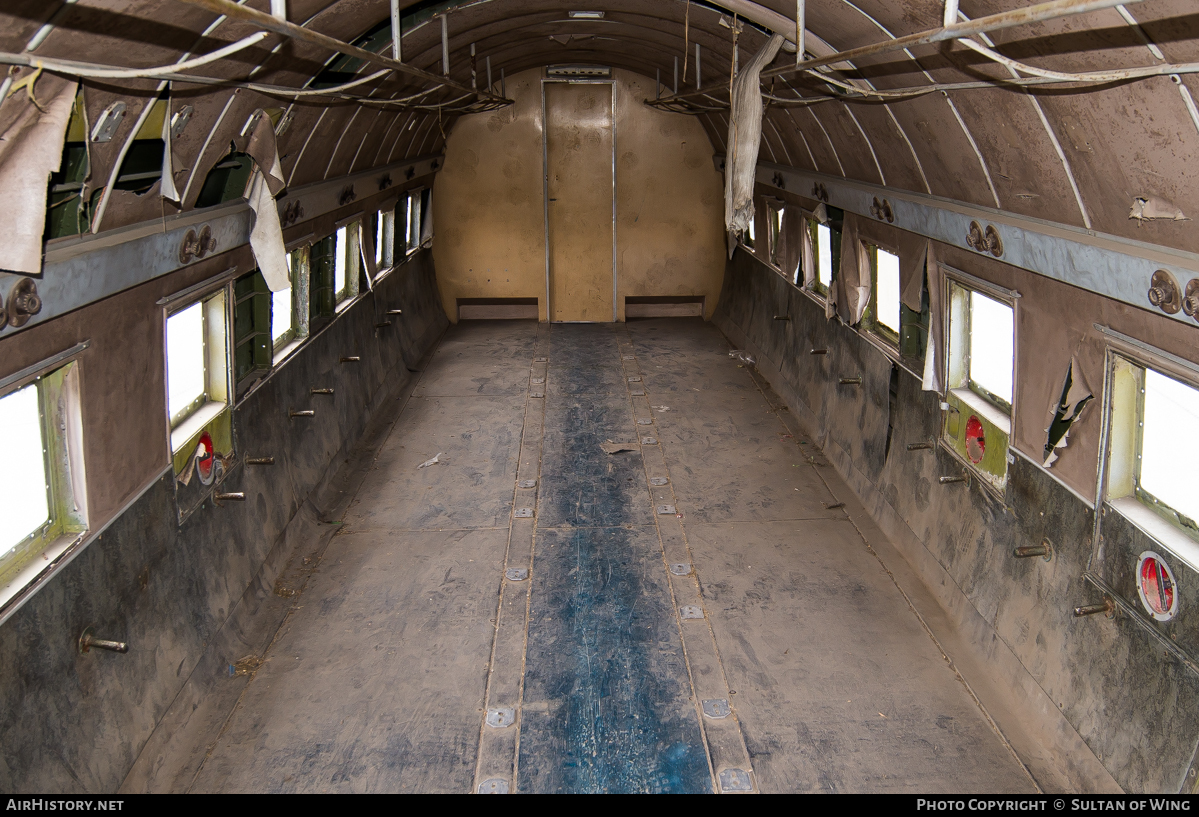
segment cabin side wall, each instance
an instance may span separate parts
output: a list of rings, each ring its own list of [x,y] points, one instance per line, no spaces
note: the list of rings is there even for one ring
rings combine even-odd
[[[378,411],[411,384],[415,367],[448,325],[438,299],[431,251],[419,250],[302,346],[235,407],[233,421],[237,461],[218,490],[245,493],[245,502],[206,503],[179,524],[166,437],[162,310],[155,301],[240,262],[253,269],[247,247],[204,265],[160,278],[6,341],[6,370],[87,338],[93,343],[80,359],[93,529],[101,532],[0,627],[6,670],[0,674],[0,728],[5,736],[0,788],[13,792],[105,793],[118,790],[147,746],[131,790],[151,790],[186,784],[192,758],[176,757],[171,747],[197,735],[215,734],[249,677],[233,665],[246,656],[262,655],[305,577],[298,547],[311,557],[337,528],[319,521],[331,503],[329,482]],[[76,650],[81,631],[90,625],[98,636],[128,642],[128,654]],[[244,457],[275,457],[273,466],[246,466]],[[288,419],[290,409],[315,409],[314,419]],[[333,397],[312,395],[313,388],[333,388]],[[388,309],[402,309],[402,317],[385,316]]]
[[[1189,714],[1199,703],[1199,675],[1163,646],[1157,632],[1181,645],[1194,644],[1197,631],[1184,619],[1160,626],[1136,615],[1073,617],[1073,607],[1103,600],[1100,592],[1082,577],[1111,554],[1092,562],[1093,508],[1025,454],[1010,455],[1008,485],[1002,501],[972,483],[939,484],[938,476],[963,474],[963,466],[939,444],[932,450],[907,450],[907,444],[940,437],[940,397],[904,367],[899,370],[897,400],[889,401],[892,360],[860,331],[825,317],[824,306],[751,254],[739,249],[728,265],[724,291],[714,320],[731,341],[757,355],[757,366],[831,464],[853,488],[872,519],[903,556],[961,635],[975,667],[987,676],[976,691],[992,712],[1029,769],[1048,790],[1102,791],[1116,784],[1131,792],[1188,792],[1195,784],[1194,758],[1199,731]],[[1053,560],[1013,558],[1013,547],[1038,544],[1046,537],[1055,544]],[[1042,278],[1024,298],[1069,296],[1068,286]],[[942,246],[942,256],[988,279],[1000,264],[978,265]],[[1165,323],[1165,319],[1115,305],[1127,323]],[[1085,434],[1070,442],[1075,454],[1094,464],[1098,453],[1083,454],[1083,446],[1099,437]],[[1180,586],[1197,584],[1193,570],[1176,566]],[[1129,581],[1116,587],[1127,603],[1140,607]],[[1032,274],[1008,267],[1028,290]],[[842,385],[839,380],[861,375],[861,385]],[[890,450],[885,446],[889,419],[894,428]],[[1089,421],[1098,425],[1101,408],[1096,405]],[[950,657],[965,667],[967,656]]]

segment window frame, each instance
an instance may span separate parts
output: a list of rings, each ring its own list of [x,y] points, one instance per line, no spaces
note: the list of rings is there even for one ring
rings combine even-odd
[[[977,476],[980,484],[1000,498],[1006,490],[1012,455],[1012,430],[1016,424],[1016,397],[1019,386],[1017,364],[1019,357],[1019,313],[1020,294],[941,263],[944,305],[942,322],[945,351],[942,369],[945,394],[938,437],[941,447]],[[977,292],[1012,308],[1012,403],[986,391],[972,388],[969,374],[970,348],[969,300],[971,292]],[[1001,446],[997,449],[995,438],[988,434],[988,446],[977,463],[970,458],[968,445],[961,452],[956,446],[965,445],[964,428],[970,413],[998,433]]]
[[[233,371],[232,352],[230,343],[232,324],[233,279],[229,278],[205,293],[171,303],[164,307],[163,333],[164,367],[168,417],[167,421],[170,450],[172,455],[190,440],[210,420],[231,404],[233,392],[232,375]],[[167,323],[171,317],[192,307],[198,303],[203,305],[204,358],[205,368],[204,374],[205,388],[203,399],[198,398],[175,417],[169,416],[169,392],[170,362]]]
[[[1018,313],[1019,293],[1001,288],[963,272],[943,265],[945,282],[946,324],[944,336],[947,342],[946,356],[947,376],[945,381],[949,390],[965,388],[1010,418],[1013,414],[1017,384],[1018,336]],[[1012,401],[991,392],[970,376],[972,334],[970,296],[973,291],[1011,308],[1013,318]]]
[[[381,209],[373,216],[372,223],[376,238],[376,280],[395,266],[395,219],[396,206],[388,209]]]
[[[818,297],[822,302],[827,300],[829,292],[838,279],[840,262],[839,253],[841,234],[842,230],[837,230],[831,223],[825,224],[815,219],[805,217],[805,228],[808,229],[813,251],[812,256],[816,268],[813,273],[811,286],[800,285],[802,289]],[[830,277],[827,285],[820,281],[820,250],[819,234],[821,226],[829,231],[829,243]]]
[[[13,601],[30,591],[47,572],[56,569],[58,557],[83,540],[89,529],[80,396],[80,353],[91,345],[86,341],[74,347],[0,381],[0,400],[30,386],[36,389],[43,461],[47,482],[47,520],[10,547],[0,542],[0,615],[10,609]]]
[[[358,215],[351,220],[338,225],[333,234],[335,239],[334,254],[333,300],[335,315],[358,296],[360,289],[360,277],[362,273],[362,264],[360,242],[360,228],[362,216]],[[336,287],[336,260],[339,255],[344,266],[344,285],[340,290]],[[344,246],[340,246],[344,235]]]
[[[272,370],[276,367],[308,338],[310,333],[310,307],[309,303],[310,275],[310,244],[304,244],[288,250],[292,317],[292,327],[273,344]],[[272,338],[274,325],[274,313],[272,300]]]
[[[869,302],[863,318],[863,324],[868,331],[887,345],[890,350],[899,353],[903,326],[902,283],[897,285],[897,297],[899,301],[899,329],[895,330],[878,320],[878,251],[881,250],[895,257],[898,261],[900,257],[899,251],[889,247],[862,240],[861,247],[868,255],[871,271],[871,286]]]
[[[407,227],[405,237],[405,257],[409,257],[421,248],[422,241],[421,236],[423,228],[422,205],[423,201],[422,189],[406,191],[406,219]]]

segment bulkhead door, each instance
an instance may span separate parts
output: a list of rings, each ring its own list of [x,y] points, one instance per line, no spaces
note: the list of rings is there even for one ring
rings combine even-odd
[[[602,322],[615,321],[614,206],[614,134],[613,84],[550,82],[543,83],[546,190],[547,291],[550,322]]]

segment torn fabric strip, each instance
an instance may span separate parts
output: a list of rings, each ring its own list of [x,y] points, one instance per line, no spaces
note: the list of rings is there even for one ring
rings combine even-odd
[[[923,374],[922,390],[943,393],[942,374],[942,361],[944,357],[944,315],[942,309],[943,292],[942,275],[936,256],[935,246],[932,241],[927,241],[926,268],[930,309],[930,320],[925,357],[925,366]]]
[[[275,198],[285,187],[273,127],[269,116],[259,110],[253,129],[248,136],[243,134],[234,139],[235,148],[251,156],[256,166],[245,195],[255,217],[250,236],[250,244],[259,268],[270,290],[277,293],[290,287],[290,279],[282,230]]]
[[[43,240],[50,175],[60,169],[66,132],[77,91],[78,83],[54,75],[44,74],[24,92],[20,92],[0,101],[0,208],[8,218],[0,245],[0,267],[18,273],[41,274]]]
[[[763,114],[763,105],[760,87],[760,73],[776,56],[784,40],[783,35],[775,34],[763,48],[742,69],[733,82],[731,93],[731,106],[725,172],[725,228],[730,234],[737,235],[748,231],[754,217],[753,197]]]
[[[1069,433],[1074,423],[1079,420],[1084,409],[1094,397],[1076,357],[1072,357],[1061,388],[1058,392],[1060,397],[1049,407],[1049,424],[1045,430],[1047,435],[1044,464],[1048,469],[1058,458],[1060,449],[1067,447]]]

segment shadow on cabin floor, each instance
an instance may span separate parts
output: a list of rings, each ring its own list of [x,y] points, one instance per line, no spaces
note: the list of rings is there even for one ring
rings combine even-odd
[[[765,385],[727,356],[729,344],[715,327],[696,318],[601,325],[540,325],[531,321],[461,323],[446,334],[382,444],[323,557],[193,781],[191,791],[346,791],[707,792],[1035,791],[1035,786],[840,504],[850,494]]]

